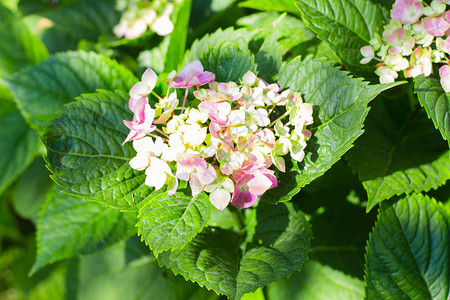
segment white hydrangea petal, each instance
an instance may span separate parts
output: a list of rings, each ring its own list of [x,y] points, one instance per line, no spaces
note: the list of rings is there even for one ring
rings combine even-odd
[[[224,189],[217,189],[209,195],[210,199],[210,200],[213,206],[220,210],[224,210],[228,205],[230,203],[231,197],[230,192]]]

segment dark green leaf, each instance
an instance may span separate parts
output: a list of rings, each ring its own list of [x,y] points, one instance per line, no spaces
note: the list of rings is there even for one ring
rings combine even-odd
[[[192,0],[183,0],[177,7],[174,13],[175,22],[174,29],[170,36],[169,45],[166,54],[164,65],[164,69],[168,72],[173,70],[177,70],[183,59],[186,47],[186,43],[189,20],[191,10]]]
[[[314,233],[314,239],[311,243],[311,251],[310,258],[341,272],[354,277],[362,279],[364,274],[364,249],[367,239],[367,234],[371,230],[376,218],[376,212],[365,213],[366,192],[358,179],[346,165],[344,160],[341,160],[322,176],[304,188],[293,200],[297,202],[301,210],[310,217],[309,221]]]
[[[180,193],[168,196],[167,193],[162,193],[151,199],[149,203],[140,209],[138,217],[139,218],[138,227],[138,233],[154,252],[155,256],[166,250],[171,250],[182,247],[192,240],[207,224],[211,216],[212,206],[208,197],[203,192],[195,198],[191,196]]]
[[[40,157],[35,159],[31,165],[25,171],[20,178],[16,187],[13,199],[13,204],[15,209],[22,217],[30,219],[36,224],[38,219],[38,213],[47,198],[50,191],[54,183],[49,177],[50,173],[45,167],[44,160]]]
[[[380,6],[368,0],[344,0],[340,1],[324,0],[295,0],[302,13],[305,22],[322,40],[326,41],[334,52],[341,58],[343,63],[352,71],[374,74],[374,63],[367,65],[362,65],[358,62],[363,58],[360,52],[360,48],[369,44],[369,40],[382,30],[385,21]]]
[[[301,272],[297,272],[289,278],[280,280],[272,284],[268,288],[268,299],[280,299],[301,300],[305,299],[312,300],[339,300],[343,299],[348,300],[358,300],[363,299],[364,293],[364,284],[361,280],[354,278],[320,263],[315,261],[308,261],[304,266]]]
[[[20,109],[25,118],[37,129],[41,132],[49,123],[53,119],[63,110],[65,104],[72,101],[74,97],[78,96],[82,93],[94,92],[98,89],[102,88],[111,90],[118,89],[123,91],[127,91],[138,81],[132,73],[124,67],[114,61],[98,55],[94,53],[78,52],[68,52],[66,53],[58,54],[39,64],[14,75],[8,82]]]
[[[299,270],[307,258],[307,254],[310,248],[311,231],[303,213],[295,210],[291,204],[280,204],[276,206],[261,203],[257,209],[257,223],[252,241],[243,252],[240,248],[242,239],[232,231],[227,231],[217,228],[208,227],[189,244],[183,248],[170,252],[163,252],[159,258],[159,263],[172,269],[175,274],[180,274],[187,279],[213,290],[220,294],[224,294],[233,299],[239,299],[243,294],[254,291],[259,287],[263,287],[281,278],[291,275],[295,270]]]
[[[233,42],[225,42],[217,46],[210,46],[209,50],[204,54],[200,60],[203,65],[205,70],[212,71],[215,75],[215,81],[220,82],[227,82],[232,81],[239,82],[248,71],[255,71],[256,69],[254,57],[248,50],[244,51],[240,49],[238,44]]]
[[[349,152],[348,159],[353,169],[358,175],[367,191],[368,199],[367,210],[371,209],[378,203],[395,195],[414,192],[426,191],[444,184],[450,177],[450,153],[447,146],[429,121],[420,107],[410,108],[407,99],[380,99],[372,104],[372,111],[366,121],[366,132],[355,144],[355,148]]]
[[[6,76],[30,65],[34,65],[44,60],[48,57],[48,51],[39,39],[31,33],[27,26],[22,22],[16,14],[0,4],[0,19],[2,20],[0,23],[0,77]]]
[[[440,131],[443,138],[446,139],[450,147],[450,98],[448,94],[446,94],[442,88],[438,78],[434,77],[428,77],[420,76],[415,78],[415,82],[414,89],[418,96],[419,102],[425,109],[429,118],[432,120],[436,128]]]
[[[245,29],[240,29],[228,28],[224,30],[219,29],[214,33],[205,35],[202,39],[195,41],[185,55],[183,65],[185,65],[201,58],[208,51],[210,46],[216,47],[226,41],[229,42],[237,43],[241,50],[246,52],[248,49],[248,44],[252,37],[256,32],[250,32]]]
[[[50,171],[54,174],[53,179],[59,184],[64,187],[66,192],[91,200],[102,202],[109,206],[127,210],[137,210],[145,204],[144,200],[151,195],[151,189],[144,184],[145,173],[134,170],[129,166],[129,160],[137,154],[130,143],[122,145],[129,131],[123,123],[123,119],[131,120],[132,116],[127,104],[128,100],[128,94],[101,90],[96,94],[87,94],[79,97],[77,102],[67,105],[67,109],[47,130],[44,136],[44,141],[48,149],[47,159]]]
[[[36,261],[31,271],[32,274],[44,266],[55,261],[81,254],[91,253],[112,244],[129,237],[135,233],[134,226],[136,222],[136,215],[133,213],[124,213],[97,203],[85,201],[79,198],[64,194],[56,188],[47,200],[40,214],[37,229],[37,244],[38,248]]]
[[[340,159],[343,154],[352,147],[356,138],[362,134],[363,121],[369,110],[367,106],[368,102],[381,92],[398,84],[382,85],[369,85],[360,79],[350,77],[347,72],[343,72],[334,66],[334,62],[326,62],[322,60],[313,60],[309,57],[302,61],[296,58],[282,68],[279,75],[279,82],[281,86],[302,93],[304,101],[313,104],[314,111],[313,115],[314,123],[311,129],[313,133],[305,150],[305,158],[299,165],[295,164],[290,166],[289,171],[285,173],[279,173],[279,181],[283,183],[282,187],[269,190],[264,194],[263,199],[270,201],[287,201],[303,187],[321,175]]]
[[[282,53],[280,45],[277,42],[279,36],[278,31],[278,27],[274,25],[270,34],[265,38],[263,43],[261,47],[255,57],[255,61],[258,66],[257,68],[259,77],[267,81],[271,81],[271,80],[278,72],[282,64]]]
[[[39,140],[35,134],[26,124],[19,112],[15,107],[14,103],[2,98],[0,94],[0,171],[0,194],[2,194],[6,189],[28,166],[31,163],[38,152]]]
[[[371,299],[448,299],[450,295],[450,250],[448,246],[450,229],[450,213],[448,209],[433,199],[419,194],[414,194],[405,197],[392,205],[383,203],[379,211],[378,220],[369,239],[366,256],[366,298]]]

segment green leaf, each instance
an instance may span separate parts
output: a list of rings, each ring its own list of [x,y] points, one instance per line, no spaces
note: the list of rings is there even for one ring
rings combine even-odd
[[[440,131],[443,138],[446,139],[450,147],[450,99],[448,94],[442,89],[439,79],[435,77],[429,77],[419,76],[414,79],[415,84],[414,86],[414,90],[418,97],[420,105],[425,108],[428,116],[433,122],[436,128]]]
[[[2,194],[8,187],[28,166],[31,163],[38,152],[39,140],[35,134],[26,124],[19,112],[15,107],[14,103],[2,98],[0,94],[0,171],[0,194]]]
[[[301,272],[297,272],[288,279],[283,279],[272,284],[268,288],[268,299],[282,299],[299,300],[303,299],[316,300],[339,300],[343,299],[350,300],[356,300],[363,299],[364,293],[364,284],[361,280],[354,278],[320,263],[316,261],[307,261]]]
[[[55,55],[34,67],[25,70],[14,75],[8,82],[9,85],[17,101],[19,108],[27,121],[31,123],[33,127],[41,133],[51,120],[55,118],[63,109],[65,104],[72,101],[74,97],[78,96],[82,93],[94,92],[98,89],[108,89],[112,90],[116,89],[127,91],[138,81],[130,71],[113,60],[106,58],[94,53],[78,52],[68,52]]]
[[[333,62],[327,62],[307,57],[303,62],[298,58],[293,60],[281,69],[279,75],[279,84],[284,87],[302,93],[304,101],[313,104],[313,115],[314,123],[310,129],[313,133],[311,138],[307,143],[304,160],[298,165],[295,163],[291,165],[286,173],[277,173],[279,181],[284,183],[281,187],[269,190],[262,197],[268,201],[288,201],[303,187],[324,173],[336,162],[340,159],[342,155],[352,147],[356,138],[362,134],[363,121],[369,110],[367,106],[368,102],[381,92],[401,83],[385,85],[369,85],[360,79],[350,77],[347,72],[341,71],[335,67]]]
[[[168,72],[172,70],[177,70],[181,62],[182,62],[186,47],[187,32],[189,27],[189,19],[191,10],[192,0],[183,0],[177,7],[174,13],[175,22],[174,29],[170,36],[169,45],[166,54],[164,65],[164,69]]]
[[[203,193],[194,198],[180,192],[170,196],[165,193],[160,194],[150,200],[148,204],[141,208],[139,212],[138,233],[141,237],[150,247],[156,257],[160,253],[166,250],[172,250],[184,246],[194,238],[208,223],[211,217],[212,206],[208,196]]]
[[[16,14],[0,4],[0,19],[2,20],[0,23],[0,40],[2,41],[0,44],[0,77],[6,76],[18,71],[30,65],[34,65],[44,60],[48,57],[48,51],[39,39],[33,35],[26,25],[19,18]]]
[[[43,138],[48,150],[47,159],[50,171],[54,174],[52,178],[59,184],[65,188],[65,192],[90,200],[101,202],[113,207],[125,210],[136,211],[145,204],[146,197],[151,197],[151,188],[144,184],[146,173],[133,170],[129,165],[129,160],[137,154],[130,143],[122,144],[130,130],[123,123],[123,119],[132,120],[132,114],[128,107],[128,95],[124,93],[101,90],[95,94],[86,94],[77,98],[78,101],[67,105],[67,110],[48,127]]]
[[[44,266],[55,261],[81,254],[88,254],[129,237],[135,233],[134,226],[136,222],[136,215],[133,213],[124,213],[97,203],[85,201],[79,198],[64,194],[55,188],[52,194],[50,195],[40,213],[37,229],[37,245],[38,249],[36,261],[30,272],[32,274]]]
[[[181,274],[185,279],[195,281],[200,285],[212,289],[218,293],[227,295],[230,299],[239,299],[243,294],[254,291],[258,288],[266,286],[272,282],[291,275],[295,270],[299,270],[307,258],[312,233],[303,213],[294,209],[293,204],[280,204],[276,206],[260,203],[257,209],[257,223],[253,240],[243,252],[240,248],[243,239],[233,232],[215,228],[208,227],[191,242],[183,248],[170,252],[164,252],[159,257],[159,264],[171,268],[175,274]]]
[[[239,48],[239,44],[232,42],[224,42],[216,48],[210,47],[208,51],[204,54],[200,60],[203,65],[205,70],[212,71],[215,75],[215,81],[220,82],[226,82],[233,81],[238,82],[249,71],[255,71],[256,69],[254,56],[248,51],[244,51]]]
[[[83,300],[96,300],[100,299],[117,300],[152,300],[156,299],[161,300],[193,300],[202,299],[209,300],[218,299],[218,296],[211,292],[201,289],[194,285],[159,268],[154,258],[147,255],[132,258],[130,261],[128,257],[133,255],[134,249],[139,241],[133,238],[127,241],[119,243],[100,252],[91,255],[80,257],[77,264],[72,264],[68,271],[76,278],[69,283],[76,283],[74,289],[76,293],[72,299]]]
[[[54,183],[49,177],[50,173],[45,167],[45,162],[41,157],[37,157],[25,171],[18,181],[13,198],[13,204],[17,213],[23,217],[32,220],[35,225],[38,219],[38,213],[47,198],[50,191]]]
[[[366,121],[366,132],[355,144],[355,148],[349,152],[347,157],[353,170],[357,173],[367,192],[368,198],[367,210],[371,209],[378,203],[395,195],[400,195],[404,193],[427,191],[443,185],[450,177],[450,153],[447,146],[419,107],[410,108],[407,99],[386,99],[380,98],[379,101],[373,102],[372,111]]]
[[[257,68],[259,77],[267,81],[271,81],[271,80],[278,72],[282,64],[282,53],[280,45],[277,42],[279,35],[278,30],[278,26],[276,25],[271,28],[271,32],[264,40],[264,41],[255,57],[256,64],[259,66]]]
[[[186,65],[192,62],[201,58],[209,49],[211,45],[215,46],[220,45],[224,42],[230,42],[237,43],[242,51],[247,51],[249,42],[256,32],[250,32],[245,29],[240,29],[228,28],[224,30],[219,29],[215,32],[211,34],[207,34],[199,40],[196,40],[192,45],[190,49],[186,53],[184,58],[183,65]]]
[[[239,6],[258,10],[267,11],[272,11],[287,12],[298,15],[299,11],[295,4],[294,0],[280,0],[276,1],[268,0],[245,0],[247,1],[239,2]]]
[[[324,0],[295,0],[301,11],[306,24],[323,40],[327,42],[333,51],[341,58],[343,63],[351,70],[357,72],[373,74],[375,62],[369,65],[362,65],[358,62],[363,58],[360,52],[360,48],[369,44],[370,39],[375,36],[375,33],[380,33],[383,27],[385,21],[380,6],[369,0],[344,0],[340,1]]]
[[[112,28],[120,22],[120,13],[114,9],[116,0],[99,0],[95,1],[85,0],[73,1],[62,2],[55,7],[40,11],[38,14],[53,21],[55,27],[79,39],[87,39],[95,42],[102,33],[108,36],[113,36]]]
[[[365,281],[366,285],[366,298],[371,299],[448,299],[450,295],[450,286],[449,282],[450,270],[450,250],[448,246],[450,229],[450,213],[447,207],[426,196],[419,194],[414,194],[405,197],[392,205],[384,203],[380,206],[378,220],[369,238],[366,255]]]

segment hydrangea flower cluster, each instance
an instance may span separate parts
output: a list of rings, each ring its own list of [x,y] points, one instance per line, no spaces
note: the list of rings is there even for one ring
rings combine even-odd
[[[362,57],[361,63],[366,64],[374,58],[376,50],[380,62],[375,73],[380,76],[380,83],[391,83],[398,77],[398,72],[402,71],[406,78],[421,75],[428,76],[433,72],[432,63],[443,63],[439,71],[442,86],[445,92],[450,92],[450,68],[449,64],[450,46],[450,10],[447,10],[447,4],[450,4],[450,0],[433,0],[429,5],[421,0],[396,0],[391,13],[392,18],[389,24],[385,26],[382,35],[377,35],[370,41],[370,45],[361,48]]]
[[[134,39],[139,37],[144,34],[147,30],[149,28],[160,36],[165,36],[169,34],[173,31],[174,26],[170,18],[175,6],[174,1],[160,0],[153,1],[145,0],[147,1],[135,0],[126,0],[118,3],[120,10],[125,10],[118,25],[117,25],[112,29],[117,37],[124,37],[127,39]]]
[[[250,207],[269,189],[277,187],[278,183],[273,166],[285,172],[285,155],[289,154],[291,158],[299,162],[303,160],[306,142],[312,134],[304,127],[313,123],[311,104],[303,102],[300,94],[289,90],[282,91],[277,84],[268,84],[251,72],[246,73],[239,85],[234,82],[215,82],[215,75],[203,69],[202,63],[195,61],[183,69],[178,75],[173,70],[166,79],[169,89],[163,98],[153,91],[157,81],[157,76],[152,69],[147,69],[142,76],[142,80],[133,86],[129,93],[129,108],[135,114],[132,121],[123,120],[130,132],[124,142],[132,141],[137,154],[129,163],[133,169],[145,171],[146,177],[145,184],[158,190],[165,186],[169,195],[177,192],[179,180],[187,181],[194,197],[203,191],[209,194],[210,200],[215,207],[222,210],[230,203],[240,209]],[[186,107],[190,87],[195,87],[193,103],[198,103],[197,107]],[[183,102],[180,107],[176,89],[185,89]],[[148,95],[153,94],[158,100],[154,107],[150,107]],[[209,84],[207,88],[199,87]]]

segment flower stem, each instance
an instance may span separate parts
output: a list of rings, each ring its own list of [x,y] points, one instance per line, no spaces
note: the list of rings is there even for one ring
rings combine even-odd
[[[184,97],[182,107],[185,108],[187,98],[189,90],[189,88],[186,88],[185,96]]]
[[[227,206],[229,207],[230,211],[233,216],[233,218],[236,222],[238,226],[239,230],[239,232],[245,232],[246,226],[245,221],[245,217],[242,212],[242,210],[238,209],[234,206],[232,205]]]
[[[168,138],[169,138],[169,135],[165,133],[165,132],[158,128],[157,128],[154,130],[161,134]]]

